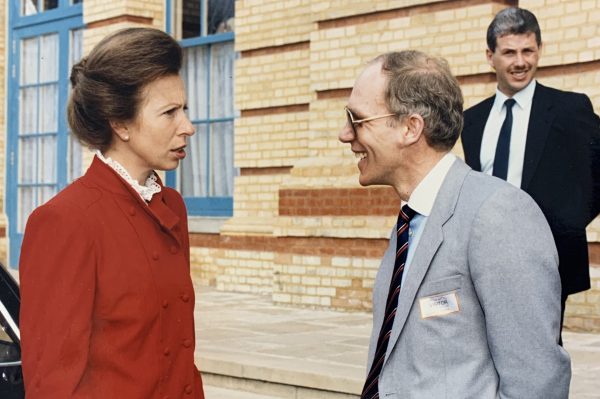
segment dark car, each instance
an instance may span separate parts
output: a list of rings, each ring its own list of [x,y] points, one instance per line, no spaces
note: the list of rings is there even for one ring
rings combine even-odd
[[[22,399],[25,397],[21,366],[19,319],[20,300],[19,287],[16,281],[8,272],[2,264],[0,264],[0,398],[5,399]]]

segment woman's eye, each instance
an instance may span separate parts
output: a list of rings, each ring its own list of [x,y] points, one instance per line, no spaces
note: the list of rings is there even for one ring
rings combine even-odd
[[[165,112],[165,114],[170,115],[174,115],[177,110],[177,108],[173,108],[168,110]]]

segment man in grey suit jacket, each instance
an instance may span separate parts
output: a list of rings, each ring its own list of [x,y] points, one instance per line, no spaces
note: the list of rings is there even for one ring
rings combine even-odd
[[[376,278],[373,295],[374,323],[368,361],[368,375],[361,399],[389,398],[458,399],[516,398],[567,399],[571,373],[569,355],[558,345],[560,314],[560,288],[557,253],[549,227],[539,208],[527,194],[502,180],[476,172],[450,153],[462,129],[462,94],[445,61],[416,51],[403,51],[381,55],[371,62],[357,79],[346,107],[348,122],[339,135],[340,141],[350,144],[358,159],[360,185],[390,185],[415,214],[408,224],[408,249],[405,261],[400,265],[396,258],[406,247],[395,248],[402,232],[394,230]]]

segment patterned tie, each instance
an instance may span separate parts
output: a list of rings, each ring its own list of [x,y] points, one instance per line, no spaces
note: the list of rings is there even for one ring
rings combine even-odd
[[[506,107],[506,114],[505,119],[501,127],[496,149],[493,167],[493,175],[503,179],[507,181],[507,174],[509,157],[511,134],[513,118],[512,115],[512,108],[515,103],[515,99],[507,99],[504,103]]]
[[[405,266],[408,250],[409,228],[409,223],[416,213],[408,205],[404,205],[400,212],[397,223],[397,237],[396,258],[385,310],[384,319],[377,342],[375,354],[372,365],[361,394],[361,399],[379,399],[378,382],[387,349],[398,304],[398,299],[400,291],[403,272]]]

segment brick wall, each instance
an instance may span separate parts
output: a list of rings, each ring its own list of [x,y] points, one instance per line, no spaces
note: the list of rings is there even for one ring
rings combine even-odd
[[[85,0],[83,8],[83,18],[88,28],[84,31],[84,49],[83,53],[87,54],[102,38],[111,33],[124,28],[139,26],[149,26],[164,30],[165,20],[164,0],[119,0],[115,1],[89,0]]]
[[[343,109],[355,79],[366,62],[382,52],[415,48],[447,58],[463,89],[467,108],[490,95],[495,91],[495,77],[485,58],[485,32],[494,14],[508,5],[518,4],[513,0],[390,1],[306,0],[264,1],[238,0],[236,4],[236,49],[241,52],[236,67],[236,106],[241,115],[235,126],[235,161],[242,174],[235,180],[234,215],[224,224],[220,235],[193,235],[193,271],[197,282],[228,290],[268,293],[278,303],[350,309],[369,309],[371,288],[398,204],[391,190],[383,188],[361,188],[357,181],[356,160],[347,147],[338,142],[337,135],[345,120]],[[598,14],[596,1],[519,1],[520,6],[533,10],[540,20],[544,45],[539,80],[546,85],[588,93],[600,112],[600,67]],[[594,277],[595,290],[575,298],[569,304],[571,325],[588,323],[593,314],[600,315],[600,310],[591,305],[598,298],[598,273]],[[600,241],[600,221],[589,228],[589,241]],[[369,254],[353,251],[349,242],[373,250]],[[453,151],[460,156],[463,152],[458,144]]]

